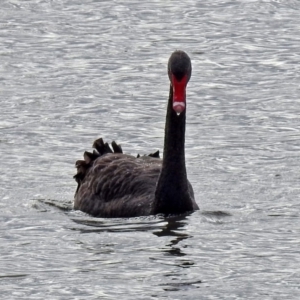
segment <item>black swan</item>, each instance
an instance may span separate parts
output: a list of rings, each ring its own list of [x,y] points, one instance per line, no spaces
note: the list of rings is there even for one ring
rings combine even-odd
[[[163,160],[160,159],[158,151],[148,156],[134,156],[123,154],[122,148],[113,141],[112,148],[100,138],[94,142],[93,148],[98,151],[84,152],[84,160],[76,161],[77,173],[74,177],[78,184],[73,207],[96,217],[133,217],[159,214],[170,215],[184,213],[200,209],[195,201],[192,187],[187,178],[185,162],[185,146],[186,100],[186,87],[191,75],[192,68],[189,56],[184,51],[175,51],[171,56],[168,63],[168,74],[170,81],[170,90],[166,118]]]

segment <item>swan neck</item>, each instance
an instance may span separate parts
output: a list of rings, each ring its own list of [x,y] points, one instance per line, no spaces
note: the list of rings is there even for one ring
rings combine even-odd
[[[170,91],[167,112],[165,130],[165,135],[163,156],[162,169],[158,181],[155,194],[155,199],[153,209],[153,214],[161,213],[172,214],[176,214],[191,210],[193,210],[192,202],[190,197],[185,162],[185,151],[184,147],[185,141],[185,128],[186,112],[184,111],[179,115],[174,111],[172,106],[173,96],[173,90],[170,86]]]
[[[185,170],[185,135],[186,113],[185,109],[179,116],[174,110],[173,107],[173,89],[170,85],[170,90],[167,111],[165,129],[165,135],[163,157],[163,168],[166,167],[171,168],[175,163],[177,169],[178,167],[182,170]]]

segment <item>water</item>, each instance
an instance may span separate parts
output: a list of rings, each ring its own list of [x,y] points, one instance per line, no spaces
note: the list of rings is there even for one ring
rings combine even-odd
[[[299,149],[300,111],[299,63],[300,55],[299,21],[300,1],[149,1],[22,1],[14,0],[1,2],[0,23],[0,93],[1,109],[0,132],[1,174],[0,201],[1,209],[0,292],[3,299],[286,299],[298,299],[300,295],[299,211],[300,179]],[[201,210],[185,217],[166,219],[155,217],[128,219],[96,219],[70,209],[76,185],[72,177],[75,173],[74,164],[98,137],[119,142],[127,153],[141,154],[162,150],[165,112],[168,87],[166,64],[170,53],[176,49],[185,50],[192,57],[193,75],[188,87],[188,104],[186,150],[188,174]]]

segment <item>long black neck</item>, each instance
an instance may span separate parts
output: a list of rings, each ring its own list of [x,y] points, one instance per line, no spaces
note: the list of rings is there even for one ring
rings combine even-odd
[[[174,111],[172,106],[173,96],[173,89],[170,85],[170,91],[167,110],[165,130],[165,135],[162,168],[158,181],[155,194],[155,198],[152,209],[153,214],[161,213],[166,214],[177,214],[193,210],[193,206],[190,194],[189,193],[185,162],[185,134],[186,112],[185,110],[179,115]]]

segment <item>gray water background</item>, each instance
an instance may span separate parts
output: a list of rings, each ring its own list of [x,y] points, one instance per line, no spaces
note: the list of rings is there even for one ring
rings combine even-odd
[[[250,1],[97,1],[3,0],[0,12],[0,150],[1,158],[0,187],[0,299],[300,299],[300,223],[299,218],[300,172],[300,102],[299,71],[300,49],[300,1]],[[185,50],[192,59],[193,73],[188,89],[186,144],[187,171],[201,210],[186,217],[168,220],[158,217],[126,219],[96,219],[70,209],[76,185],[72,177],[75,173],[74,164],[99,136],[121,143],[125,153],[142,154],[163,149],[165,111],[169,85],[166,70],[168,56],[176,49]]]

